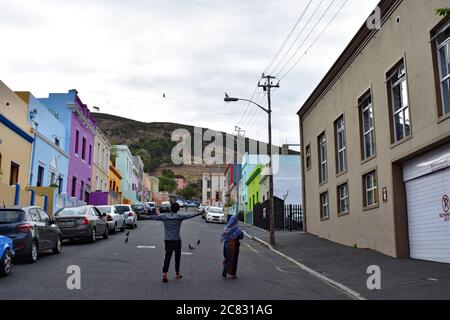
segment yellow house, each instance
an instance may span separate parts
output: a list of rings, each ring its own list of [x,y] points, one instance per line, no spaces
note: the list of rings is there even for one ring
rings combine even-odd
[[[106,192],[110,191],[109,183],[110,177],[110,151],[111,147],[107,139],[99,128],[97,128],[96,131],[94,143],[94,157],[92,171],[92,176],[93,190],[100,192]]]
[[[20,184],[23,190],[28,184],[29,175],[32,146],[34,139],[31,134],[32,129],[28,122],[28,105],[12,91],[0,80],[0,184],[12,185]]]

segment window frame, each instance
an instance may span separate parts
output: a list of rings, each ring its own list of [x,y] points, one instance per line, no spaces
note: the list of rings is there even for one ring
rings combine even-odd
[[[378,178],[377,169],[376,169],[369,171],[362,176],[363,198],[363,209],[366,210],[375,208],[379,207],[379,183]],[[366,177],[370,176],[369,175],[373,176],[372,187],[368,189],[367,186],[367,182]],[[368,192],[373,192],[373,198],[374,202],[371,204],[368,203]]]
[[[391,144],[398,144],[412,137],[412,132],[411,113],[410,104],[409,89],[407,73],[407,68],[406,63],[404,58],[403,58],[393,66],[386,74],[386,81],[388,97],[388,101],[390,121],[391,139]],[[403,124],[403,137],[399,140],[395,119],[397,115],[401,114],[405,115],[406,111],[409,121],[409,132],[410,133],[406,134],[406,123]],[[405,83],[406,87],[406,93],[405,93],[407,101],[406,106],[403,100],[403,95],[400,95],[402,106],[397,110],[395,110],[394,91],[395,87],[400,87],[400,90],[403,90],[402,83]],[[401,77],[398,77],[399,71],[402,66],[404,71]],[[398,80],[393,83],[392,81],[395,76]]]
[[[338,216],[344,216],[350,214],[350,197],[349,186],[348,182],[345,182],[337,186],[337,200]],[[347,209],[346,211],[342,211],[342,205],[341,201],[346,199],[347,201]],[[342,189],[345,185],[347,192],[347,193],[346,197],[342,198],[341,191],[341,187]]]
[[[327,145],[327,141],[326,132],[324,131],[319,135],[317,140],[318,142],[318,156],[319,164],[318,162],[319,168],[319,185],[327,184],[328,180],[328,164]],[[324,169],[324,171],[321,170]]]
[[[448,107],[449,110],[446,113],[446,106],[444,96],[444,89],[443,87],[445,82],[450,82],[450,67],[448,63],[445,63],[448,69],[447,71],[447,75],[443,77],[442,63],[440,51],[443,47],[446,47],[446,56],[449,61],[450,59],[450,36],[444,40],[440,45],[438,41],[438,37],[436,37],[436,53],[438,61],[439,79],[440,95],[442,105],[441,106],[440,115],[445,116],[450,115],[450,104]],[[448,26],[450,29],[450,24]]]
[[[347,149],[346,127],[345,122],[345,118],[343,113],[339,118],[335,120],[334,124],[335,132],[335,152],[336,170],[336,174],[339,175],[345,174],[348,170]],[[343,146],[341,149],[339,143],[339,136],[342,132]],[[340,156],[341,152],[343,155],[343,170],[341,170],[340,165],[341,165],[340,160]],[[339,122],[342,122],[342,126],[339,128]]]
[[[328,190],[320,194],[320,215],[321,221],[325,221],[330,219],[330,202]],[[327,210],[327,215],[325,215],[325,210],[324,212],[325,207]],[[322,201],[324,200],[324,196],[326,196],[326,202]]]
[[[305,149],[305,156],[306,170],[310,170],[312,167],[312,155],[311,144],[308,144]]]
[[[376,143],[375,117],[372,91],[370,89],[358,99],[358,108],[360,123],[360,130],[361,152],[361,157],[363,162],[367,161],[376,157],[377,152]],[[364,113],[370,109],[371,110],[372,118],[372,127],[368,130],[366,130],[365,125]],[[367,155],[366,144],[366,136],[370,135],[372,138],[372,153],[369,155]],[[364,106],[364,102],[368,99],[370,99],[370,103],[366,106]]]
[[[78,155],[79,155],[79,142],[80,134],[79,130],[76,130],[75,137],[75,154]]]

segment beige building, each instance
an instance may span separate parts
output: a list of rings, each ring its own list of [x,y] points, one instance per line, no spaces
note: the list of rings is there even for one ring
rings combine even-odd
[[[101,192],[108,192],[109,188],[110,160],[111,146],[107,139],[99,128],[97,128],[94,140],[94,155],[92,173],[92,186],[94,191]]]
[[[388,1],[384,0],[379,3],[382,19],[381,29],[370,29],[365,23],[299,111],[302,152],[303,194],[307,232],[345,245],[373,249],[391,256],[445,262],[450,263],[450,143],[450,17],[443,18],[436,15],[436,8],[449,6],[448,0],[396,0]]]

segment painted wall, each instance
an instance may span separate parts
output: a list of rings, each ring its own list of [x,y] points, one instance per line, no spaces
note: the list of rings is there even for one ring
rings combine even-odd
[[[68,175],[67,188],[67,194],[75,196],[78,200],[88,201],[89,195],[92,189],[92,171],[94,147],[94,139],[96,127],[96,122],[90,113],[88,108],[80,99],[76,90],[71,90],[67,93],[53,93],[49,95],[49,98],[39,99],[47,108],[53,111],[69,131],[70,140],[69,149],[70,154]],[[83,138],[86,140],[85,155],[84,160],[82,156]],[[76,150],[77,140],[77,131],[79,132],[78,139],[78,150]],[[76,184],[72,183],[75,178]]]
[[[133,157],[127,145],[117,145],[112,147],[112,151],[115,155],[115,167],[118,169],[122,176],[121,185],[121,190],[125,198],[132,202],[137,202],[136,193],[132,191],[133,167]]]
[[[109,191],[109,167],[110,163],[109,162],[111,147],[108,141],[104,135],[98,127],[94,138],[94,151],[92,173],[92,190],[98,192],[105,192]]]
[[[27,186],[29,178],[32,146],[33,138],[31,135],[31,128],[28,122],[28,105],[2,82],[0,80],[0,172],[0,183],[9,184],[10,180],[11,163],[13,162],[19,165],[18,183],[23,187]],[[0,201],[3,199],[0,193]]]
[[[38,187],[48,187],[52,184],[59,184],[61,192],[65,192],[67,188],[67,184],[69,163],[69,138],[67,135],[67,131],[63,124],[57,119],[53,113],[29,92],[18,92],[17,94],[29,105],[29,123],[35,130],[36,136],[31,159],[31,163],[30,186],[38,186],[38,177],[39,167],[43,168],[43,175],[41,183]]]
[[[112,161],[110,159],[109,164],[110,162],[109,181],[109,189],[110,191],[119,192],[117,193],[121,192],[121,185],[122,177],[120,173],[116,167],[114,166]]]
[[[249,175],[249,177],[246,183],[248,190],[248,203],[247,207],[249,211],[253,211],[254,206],[259,203],[261,203],[260,194],[260,182],[262,166],[261,165],[257,165],[254,169]]]

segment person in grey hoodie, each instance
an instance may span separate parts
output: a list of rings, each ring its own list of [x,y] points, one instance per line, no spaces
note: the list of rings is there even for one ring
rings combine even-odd
[[[175,252],[175,263],[176,279],[181,279],[182,277],[180,271],[181,253],[182,243],[180,233],[181,225],[183,221],[194,218],[202,214],[203,213],[195,214],[179,214],[180,206],[176,202],[171,204],[171,213],[163,214],[156,216],[145,217],[144,220],[150,220],[159,221],[163,222],[165,230],[165,256],[163,270],[163,282],[166,283],[168,282],[168,272],[173,252]]]

